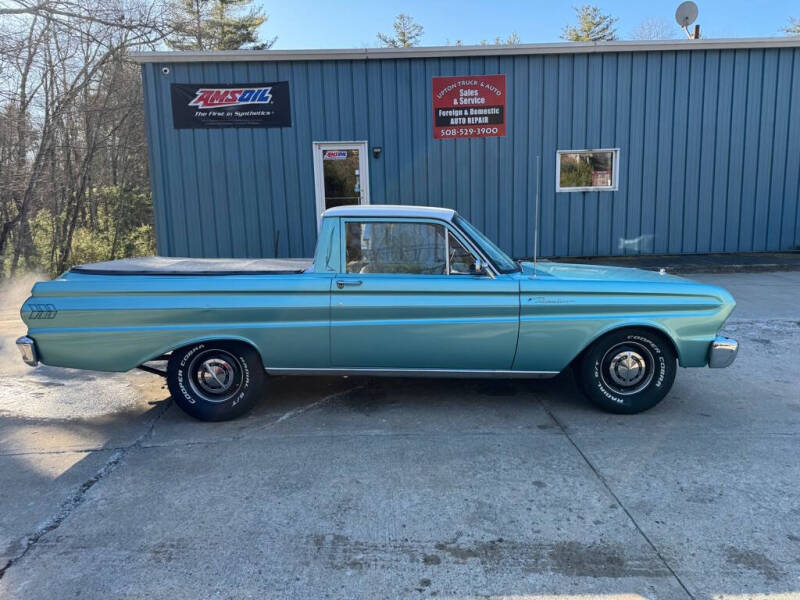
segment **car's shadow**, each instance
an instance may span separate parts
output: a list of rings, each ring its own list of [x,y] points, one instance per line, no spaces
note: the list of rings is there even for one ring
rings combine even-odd
[[[307,376],[268,378],[264,390],[264,396],[250,414],[256,418],[267,418],[284,415],[316,403],[335,409],[366,415],[373,415],[403,407],[410,410],[437,409],[437,413],[475,409],[535,405],[545,398],[551,402],[578,409],[593,410],[577,387],[571,373],[567,371],[552,379],[411,378],[361,377],[311,377]]]

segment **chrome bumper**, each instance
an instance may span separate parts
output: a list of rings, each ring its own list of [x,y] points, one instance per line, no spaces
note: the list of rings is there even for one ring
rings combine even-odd
[[[722,368],[727,367],[733,363],[738,353],[738,343],[736,340],[722,336],[717,336],[711,345],[709,352],[709,357],[708,366],[711,368]]]
[[[22,356],[22,360],[28,365],[33,367],[37,366],[39,362],[34,340],[26,336],[16,339],[16,344],[19,349]]]

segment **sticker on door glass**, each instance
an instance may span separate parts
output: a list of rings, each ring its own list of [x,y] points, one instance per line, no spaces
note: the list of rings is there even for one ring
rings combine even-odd
[[[328,150],[323,152],[323,160],[345,160],[348,156],[348,152],[345,150]]]

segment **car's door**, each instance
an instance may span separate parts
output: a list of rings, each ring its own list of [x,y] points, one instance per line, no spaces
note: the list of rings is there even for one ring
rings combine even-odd
[[[347,218],[342,220],[340,272],[334,278],[331,294],[331,358],[333,367],[387,369],[496,370],[510,369],[514,358],[519,322],[519,295],[517,279],[506,275],[475,272],[475,260],[466,240],[446,223],[432,219]]]

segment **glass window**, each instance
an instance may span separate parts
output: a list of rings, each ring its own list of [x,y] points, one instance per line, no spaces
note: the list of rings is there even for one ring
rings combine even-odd
[[[356,205],[361,203],[361,180],[359,166],[359,148],[352,148],[336,150],[321,148],[325,204],[325,209],[346,205]]]
[[[486,236],[467,220],[460,216],[456,216],[454,221],[461,230],[484,254],[492,263],[499,272],[504,273],[514,272],[519,270],[518,265]]]
[[[448,232],[449,262],[450,270],[450,274],[463,274],[472,275],[476,274],[475,258],[452,233]]]
[[[617,190],[618,150],[614,149],[606,150],[581,150],[557,151],[557,192]]]
[[[382,273],[443,275],[446,271],[446,254],[444,226],[427,223],[399,222],[346,222],[346,273]]]

